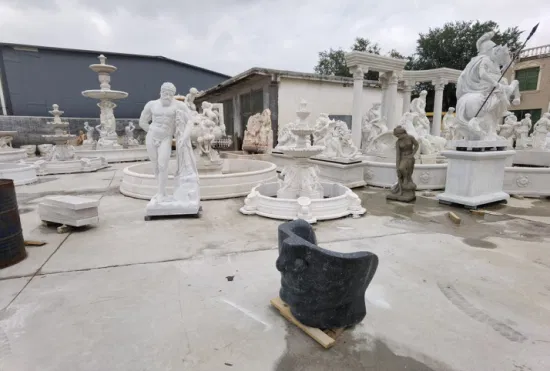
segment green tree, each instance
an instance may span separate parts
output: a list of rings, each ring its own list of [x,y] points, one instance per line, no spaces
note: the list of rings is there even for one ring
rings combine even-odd
[[[512,52],[517,51],[521,45],[520,36],[522,32],[516,27],[500,31],[498,25],[492,21],[483,22],[475,21],[446,22],[442,27],[432,28],[426,33],[420,33],[417,42],[416,53],[411,57],[405,69],[422,70],[444,67],[463,70],[471,59],[477,55],[476,41],[486,32],[495,31],[494,43],[508,45]],[[444,110],[456,105],[456,88],[454,84],[448,84],[445,88],[443,106]],[[416,91],[424,90],[433,91],[433,86],[429,83],[418,84]],[[427,110],[431,111],[433,106],[432,94],[428,94]]]
[[[351,77],[352,75],[346,65],[345,58],[346,51],[341,48],[335,49],[330,48],[328,51],[319,52],[319,60],[317,65],[315,66],[314,71],[319,74],[334,76]],[[350,49],[353,51],[364,51],[379,55],[381,51],[381,49],[378,43],[374,43],[367,38],[357,37],[354,43]],[[369,71],[366,75],[366,80],[378,80],[378,73],[374,71]]]

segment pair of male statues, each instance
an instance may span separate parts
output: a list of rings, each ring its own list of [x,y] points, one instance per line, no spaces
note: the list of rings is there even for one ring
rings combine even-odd
[[[173,83],[166,82],[161,86],[159,99],[147,103],[141,114],[139,124],[142,129],[147,132],[146,139],[146,147],[152,164],[155,177],[158,183],[158,191],[146,207],[146,216],[192,214],[198,214],[200,208],[199,204],[200,198],[198,182],[199,180],[195,157],[190,139],[192,128],[190,120],[192,114],[188,105],[175,99],[176,89]],[[172,139],[175,135],[176,139],[177,167],[175,175],[176,184],[174,194],[169,196],[166,190],[168,180],[169,162],[171,154]]]

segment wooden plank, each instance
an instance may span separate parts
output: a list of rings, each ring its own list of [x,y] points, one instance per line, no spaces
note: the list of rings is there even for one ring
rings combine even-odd
[[[335,344],[335,340],[318,328],[314,328],[304,325],[295,318],[290,311],[290,309],[287,304],[282,301],[279,297],[271,300],[270,302],[274,307],[278,309],[281,315],[301,329],[307,334],[320,344],[326,349],[331,348]]]
[[[46,242],[44,241],[29,240],[25,240],[24,242],[25,246],[42,246],[46,244]]]

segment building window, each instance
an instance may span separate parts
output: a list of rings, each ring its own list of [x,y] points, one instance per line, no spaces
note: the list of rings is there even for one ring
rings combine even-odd
[[[531,68],[523,69],[515,71],[516,80],[520,81],[519,82],[519,87],[520,91],[528,91],[537,90],[538,86],[538,82],[540,67]]]
[[[224,118],[224,123],[226,127],[226,135],[231,136],[233,136],[234,132],[234,116],[233,103],[233,99],[229,99],[221,102],[219,102],[223,104]]]

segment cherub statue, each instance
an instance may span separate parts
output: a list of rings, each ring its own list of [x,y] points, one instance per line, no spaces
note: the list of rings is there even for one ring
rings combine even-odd
[[[509,149],[514,147],[514,142],[516,139],[516,130],[519,125],[517,118],[514,113],[508,111],[504,119],[504,123],[501,125],[499,127],[498,135],[508,140],[509,144],[508,145]]]
[[[196,108],[196,104],[195,106],[194,101],[197,95],[201,94],[200,93],[196,88],[192,87],[189,91],[185,98],[185,104],[193,111],[197,111]]]
[[[546,112],[535,124],[532,136],[532,143],[533,149],[541,150],[545,149],[548,144],[547,136],[550,131],[550,113]]]
[[[521,120],[519,124],[516,128],[515,133],[517,138],[516,143],[516,149],[525,149],[528,147],[529,137],[529,132],[531,128],[532,124],[531,118],[531,114],[525,114],[525,118]]]

